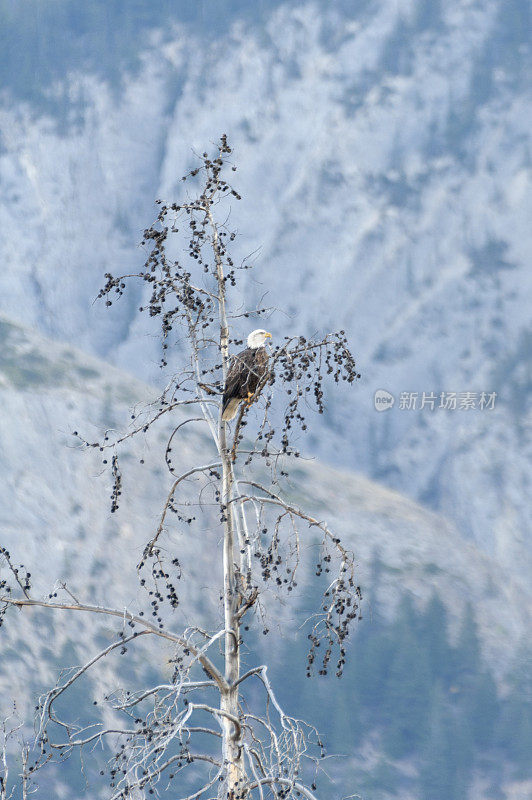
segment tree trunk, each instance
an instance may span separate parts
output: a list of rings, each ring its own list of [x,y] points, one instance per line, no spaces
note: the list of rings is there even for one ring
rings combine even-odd
[[[245,780],[243,753],[240,740],[240,725],[233,722],[231,717],[237,721],[239,716],[238,701],[238,689],[235,685],[240,675],[240,666],[239,625],[237,616],[238,604],[238,589],[236,585],[234,543],[233,508],[231,502],[233,487],[233,476],[231,458],[227,445],[227,425],[221,418],[220,408],[219,425],[219,451],[222,463],[222,481],[221,504],[224,534],[223,551],[224,615],[225,636],[224,641],[225,677],[229,685],[229,690],[222,693],[220,708],[224,713],[223,724],[223,758],[226,769],[225,777],[219,795],[224,800],[243,800]],[[229,360],[229,333],[225,303],[225,285],[218,233],[210,208],[207,212],[212,231],[212,242],[216,265],[218,285],[218,301],[220,328],[220,348],[221,352],[224,384],[226,380]]]
[[[231,506],[230,501],[232,493],[232,472],[229,454],[227,450],[226,441],[225,423],[221,423],[221,432],[220,443],[222,451],[223,470],[222,503],[224,522],[223,566],[224,574],[224,614],[225,636],[225,677],[230,687],[234,686],[240,675],[239,624],[236,616],[238,596],[236,584],[234,549],[234,532]],[[240,800],[244,797],[243,786],[245,779],[243,758],[240,740],[240,729],[227,716],[224,721],[223,751],[224,761],[227,765],[227,774],[225,790],[222,796],[231,800]],[[221,695],[221,710],[235,718],[239,717],[238,702],[238,686]]]

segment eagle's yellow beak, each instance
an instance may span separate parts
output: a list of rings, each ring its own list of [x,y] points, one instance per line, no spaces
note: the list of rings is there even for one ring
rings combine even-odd
[[[272,334],[268,332],[265,332],[264,336],[266,337],[264,338],[272,338]]]

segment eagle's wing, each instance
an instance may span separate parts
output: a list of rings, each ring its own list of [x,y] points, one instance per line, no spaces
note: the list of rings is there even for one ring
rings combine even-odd
[[[224,399],[226,396],[229,398],[238,396],[238,394],[245,381],[245,376],[249,368],[245,358],[247,351],[245,350],[232,357],[230,364],[224,389]]]
[[[262,380],[268,371],[268,356],[264,348],[247,349],[232,357],[224,389],[222,415],[222,420],[230,420],[236,415],[239,403],[255,393]]]
[[[247,362],[248,351],[245,350],[233,356],[231,360],[224,389],[222,410],[223,418],[231,419],[235,414],[239,402],[247,396],[246,386],[249,369]]]

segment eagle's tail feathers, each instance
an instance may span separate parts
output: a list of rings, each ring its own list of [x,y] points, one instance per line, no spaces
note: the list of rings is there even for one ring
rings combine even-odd
[[[228,421],[233,419],[236,415],[240,402],[239,398],[229,398],[224,402],[222,416],[222,421]]]

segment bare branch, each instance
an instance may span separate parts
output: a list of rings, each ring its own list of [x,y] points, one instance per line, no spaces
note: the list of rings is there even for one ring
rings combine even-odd
[[[176,490],[180,483],[187,478],[197,473],[215,469],[221,467],[221,462],[216,462],[211,464],[193,468],[188,471],[175,480],[168,495],[157,530],[154,536],[146,546],[143,555],[144,559],[153,553],[153,548],[163,530],[165,520]]]
[[[262,786],[282,786],[294,789],[309,800],[318,800],[318,798],[304,785],[297,781],[292,781],[279,777],[266,777],[252,783],[247,787],[249,792]]]
[[[224,677],[209,659],[189,641],[179,636],[160,629],[148,621],[125,610],[123,612],[105,607],[85,604],[78,604],[74,605],[62,603],[54,603],[29,599],[20,599],[1,597],[0,601],[17,607],[30,606],[35,606],[59,610],[68,610],[83,611],[117,617],[137,624],[159,637],[176,643],[188,650],[194,655],[217,684],[221,691],[226,691],[229,687]]]

